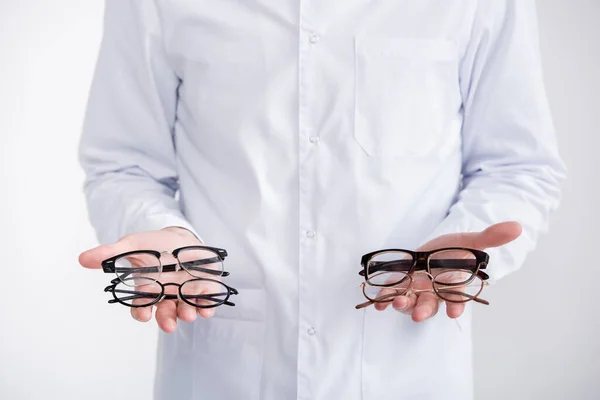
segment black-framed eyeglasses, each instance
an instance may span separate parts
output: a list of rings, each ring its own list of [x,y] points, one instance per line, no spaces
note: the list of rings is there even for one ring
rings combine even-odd
[[[176,249],[171,252],[161,252],[154,250],[136,250],[120,254],[107,259],[102,262],[102,268],[105,273],[115,273],[120,281],[125,285],[133,287],[137,286],[135,279],[141,278],[145,281],[156,281],[167,273],[176,273],[183,270],[193,278],[211,278],[224,277],[230,274],[224,270],[224,260],[227,255],[226,250],[207,246],[187,246]],[[182,279],[171,279],[176,282]]]
[[[489,254],[479,250],[459,247],[450,247],[418,252],[404,249],[388,249],[375,251],[364,255],[361,259],[362,270],[358,273],[364,277],[368,285],[376,287],[392,287],[400,285],[417,271],[425,271],[433,281],[445,285],[463,285],[468,283],[473,277],[477,276],[483,280],[488,280],[489,276],[483,271],[489,262]],[[462,272],[457,275],[457,271]]]
[[[103,291],[112,293],[113,299],[107,301],[112,304],[117,303],[134,308],[151,306],[165,299],[180,300],[196,308],[212,308],[222,305],[235,306],[235,303],[229,301],[231,295],[237,295],[238,291],[218,280],[207,278],[195,278],[181,283],[164,283],[145,277],[130,277],[121,279],[117,278],[112,280],[110,285],[106,287]]]

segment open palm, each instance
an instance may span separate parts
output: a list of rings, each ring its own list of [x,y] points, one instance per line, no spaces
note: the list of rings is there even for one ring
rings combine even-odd
[[[503,222],[491,226],[480,232],[459,233],[443,235],[432,240],[417,249],[417,251],[426,251],[449,247],[462,247],[483,250],[504,245],[513,241],[521,235],[522,227],[518,222]],[[418,291],[409,295],[396,296],[392,302],[374,304],[377,310],[382,311],[391,305],[396,311],[411,315],[414,322],[421,322],[436,315],[439,308],[440,300],[432,290],[427,290],[432,283],[425,279],[418,279],[416,282]],[[449,318],[459,318],[465,310],[465,303],[446,302],[446,310]]]
[[[174,227],[156,231],[144,232],[126,236],[113,244],[100,246],[82,253],[79,258],[80,264],[86,268],[99,269],[102,261],[115,255],[131,251],[150,249],[160,251],[170,251],[177,248],[202,244],[192,233],[184,229]],[[175,298],[161,301],[153,306],[137,308],[131,308],[132,318],[142,322],[151,321],[153,308],[156,307],[155,319],[162,330],[166,332],[174,332],[177,326],[177,318],[190,323],[199,315],[206,318],[213,316],[215,312],[215,308],[195,308]],[[194,279],[185,270],[170,273],[160,279],[166,279],[171,282],[180,284],[187,280]],[[175,286],[170,286],[166,289],[165,294],[174,294],[176,290]],[[198,292],[202,291],[197,288]]]

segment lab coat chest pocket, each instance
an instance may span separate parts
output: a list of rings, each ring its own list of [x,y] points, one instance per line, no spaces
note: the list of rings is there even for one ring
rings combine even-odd
[[[246,399],[251,400],[260,398],[260,389],[263,362],[265,327],[265,292],[261,289],[239,289],[240,294],[229,299],[236,303],[235,307],[222,306],[217,309],[214,317],[208,320],[197,321],[194,333],[193,345],[194,357],[194,391],[196,395],[200,395],[216,400]]]
[[[355,41],[355,115],[354,138],[369,156],[387,158],[425,155],[435,150],[442,141],[442,136],[456,112],[454,105],[459,94],[458,77],[458,57],[456,47],[453,42],[441,39],[418,39],[367,37],[357,37]]]

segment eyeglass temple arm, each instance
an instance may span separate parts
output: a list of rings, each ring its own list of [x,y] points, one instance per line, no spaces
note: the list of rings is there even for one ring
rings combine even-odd
[[[438,291],[444,294],[451,294],[466,297],[473,301],[486,305],[489,305],[489,302],[485,300],[475,296],[473,296],[463,292],[452,290],[443,289]],[[377,298],[376,300],[381,301],[397,297],[402,295],[396,293],[390,293]],[[365,302],[355,306],[356,309],[361,309],[369,306],[377,301],[369,300]],[[425,291],[432,291],[431,290],[422,290]]]
[[[410,270],[413,264],[413,260],[393,260],[395,261],[377,262],[372,262],[369,266],[370,273],[374,273],[383,271],[392,272],[405,272]],[[465,267],[465,260],[449,259],[439,259],[437,260],[430,260],[429,265],[430,268],[444,268],[451,269],[451,268],[475,270],[478,266],[469,266]],[[365,276],[365,271],[364,269],[358,272],[360,276]],[[484,276],[488,279],[488,275],[481,271]],[[484,269],[485,265],[479,267],[479,270]]]
[[[200,299],[209,300],[215,302],[220,301],[217,299],[210,298],[213,296],[224,296],[228,294],[226,293],[210,293],[212,294],[204,295],[194,295],[184,296],[188,299]],[[230,306],[235,306],[235,303],[233,303],[229,301],[224,301],[226,302],[220,303]],[[173,296],[173,300],[177,298],[177,295],[167,295],[169,296]],[[236,290],[234,293],[230,290],[229,293],[234,294],[238,294]]]
[[[131,294],[131,296],[123,297],[119,300],[125,301],[138,299],[143,298],[156,298],[156,293],[122,290],[121,289],[115,290],[115,286],[111,285],[104,289],[105,292]],[[195,295],[185,296],[186,298],[191,299],[201,299],[216,302],[219,300],[212,297],[226,295],[226,293],[212,293],[210,294],[200,295]],[[162,299],[169,299],[174,300],[178,299],[178,295],[172,294],[164,294]],[[110,299],[107,303],[113,304],[119,302],[115,299]],[[235,306],[235,304],[228,301],[221,303],[232,306]],[[230,293],[233,294],[238,294],[237,290],[231,288]]]
[[[188,269],[192,270],[206,273],[210,275],[218,276],[222,276],[224,277],[229,276],[230,273],[226,271],[221,271],[210,269],[197,267],[197,265],[211,264],[216,262],[220,262],[222,258],[216,257],[212,258],[198,260],[181,262],[182,266]],[[173,270],[167,271],[168,272],[172,272],[176,270],[176,264],[169,264],[165,266]],[[164,272],[164,266],[163,267]]]
[[[369,271],[372,273],[383,271],[394,272],[404,272],[408,271],[412,268],[413,262],[412,260],[396,260],[392,261],[385,261],[377,262],[377,261],[369,263]],[[365,276],[365,270],[361,270],[358,275]]]

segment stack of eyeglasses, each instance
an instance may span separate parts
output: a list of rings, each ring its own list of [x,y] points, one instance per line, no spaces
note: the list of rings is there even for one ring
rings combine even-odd
[[[231,295],[238,295],[237,290],[223,283],[220,279],[229,275],[224,269],[224,259],[227,255],[226,250],[207,246],[189,246],[176,249],[171,252],[160,252],[152,250],[138,250],[117,255],[103,261],[102,266],[105,273],[113,273],[117,276],[103,291],[112,293],[113,298],[108,303],[119,303],[129,307],[146,307],[151,306],[165,299],[178,299],[196,308],[211,308],[223,305],[234,306],[235,304],[229,301]]]
[[[488,283],[489,276],[483,271],[489,263],[489,255],[482,251],[465,248],[442,248],[426,252],[418,252],[400,249],[390,249],[373,252],[363,256],[361,262],[363,270],[358,273],[365,278],[365,282],[361,284],[364,296],[369,301],[356,305],[357,309],[365,308],[375,303],[381,303],[392,302],[396,296],[407,296],[424,292],[432,292],[441,300],[453,303],[465,303],[472,301],[487,305],[490,303],[478,297]]]

